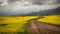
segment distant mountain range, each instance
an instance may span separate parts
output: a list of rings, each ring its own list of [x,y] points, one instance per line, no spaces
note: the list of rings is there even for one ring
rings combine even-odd
[[[49,10],[45,10],[37,12],[32,12],[28,14],[25,15],[42,15],[40,16],[45,15],[51,15],[56,14],[60,14],[60,7],[57,7],[59,8]]]
[[[34,15],[39,16],[50,15],[56,14],[60,14],[60,7],[57,7],[59,8],[48,10],[44,10],[37,12],[32,12],[24,15],[29,15],[29,16],[33,15],[36,16]],[[19,15],[19,14],[18,13],[18,15]]]

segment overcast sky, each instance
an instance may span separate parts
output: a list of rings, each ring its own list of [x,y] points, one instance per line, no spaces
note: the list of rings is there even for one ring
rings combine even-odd
[[[33,12],[37,12],[41,10],[44,10],[55,9],[58,7],[60,7],[60,0],[0,0],[0,13],[4,13],[8,14],[6,13],[12,14],[25,13],[29,13],[33,11]]]

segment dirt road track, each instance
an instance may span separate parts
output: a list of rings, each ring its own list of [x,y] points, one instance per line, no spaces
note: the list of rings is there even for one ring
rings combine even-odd
[[[30,20],[29,22],[28,20],[27,29],[28,33],[31,34],[60,34],[60,27],[58,27],[51,25],[46,24],[42,22],[38,22],[37,20]]]

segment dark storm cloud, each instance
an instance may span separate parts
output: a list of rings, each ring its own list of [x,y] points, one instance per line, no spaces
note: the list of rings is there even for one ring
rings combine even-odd
[[[34,0],[33,3],[41,5],[46,4],[56,4],[60,3],[60,0]]]
[[[56,3],[60,4],[60,0],[56,0],[58,1]]]
[[[60,7],[60,3],[59,5],[60,1],[59,3],[60,0],[0,0],[0,16],[1,14],[4,15],[13,15],[20,14],[20,15],[24,13],[24,14],[34,12],[38,12],[42,10],[44,10],[57,9],[55,8]],[[22,1],[23,1],[23,2],[22,3]],[[56,6],[56,4],[57,4],[57,5]],[[43,11],[43,12],[44,12],[45,11]]]
[[[21,1],[19,2],[26,1],[30,1],[34,4],[42,5],[45,4],[60,4],[60,0],[8,0],[8,3],[11,3],[17,1]]]
[[[8,0],[8,3],[12,3],[18,1],[22,1],[20,0]]]
[[[29,1],[33,3],[31,4],[43,5],[47,5],[56,4],[60,4],[60,0],[4,0],[7,1],[9,4],[17,1],[23,2],[22,1],[26,2],[24,1]],[[0,3],[1,4],[3,2],[0,2]],[[1,0],[0,0],[0,1],[1,1]]]

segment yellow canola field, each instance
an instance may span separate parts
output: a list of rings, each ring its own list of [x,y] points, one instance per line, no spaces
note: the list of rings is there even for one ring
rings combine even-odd
[[[21,23],[31,19],[38,18],[38,16],[19,16],[11,17],[13,16],[8,16],[6,17],[0,17],[0,22],[5,23],[7,23],[8,24],[14,22],[12,23],[19,22]],[[0,23],[0,24],[1,24],[2,23]]]
[[[14,16],[16,17],[10,16],[6,16],[4,17],[0,17],[0,24],[7,24],[7,26],[0,26],[0,32],[4,32],[2,31],[7,32],[14,32],[18,31],[23,32],[24,30],[24,28],[22,28],[26,25],[24,24],[28,22],[27,21],[31,19],[38,18],[38,16]]]
[[[16,17],[12,16],[8,16],[2,17],[1,15],[0,20],[0,24],[9,24],[6,26],[0,26],[0,32],[17,32],[18,31],[22,32],[26,29],[22,28],[26,25],[24,24],[27,23],[27,21],[32,19],[39,18],[39,16],[14,16]],[[37,19],[39,20],[37,21],[48,23],[59,25],[60,25],[60,15],[53,15],[49,16],[44,16],[44,18]]]
[[[38,19],[38,21],[48,23],[58,25],[60,25],[60,15],[51,15],[49,16],[44,16],[44,18]]]

